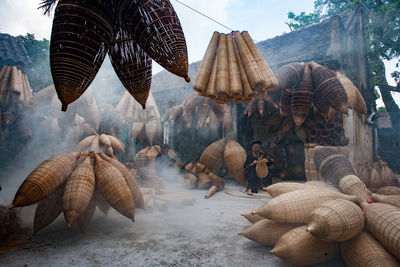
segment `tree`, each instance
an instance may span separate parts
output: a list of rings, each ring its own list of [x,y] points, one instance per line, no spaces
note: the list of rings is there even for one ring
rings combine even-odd
[[[45,39],[41,40],[36,40],[34,34],[28,33],[24,36],[17,36],[17,38],[21,40],[32,62],[32,65],[26,67],[25,72],[28,76],[31,86],[34,92],[36,92],[47,86],[53,84],[50,70],[49,57],[49,40]]]
[[[392,96],[391,91],[400,92],[400,74],[397,70],[391,74],[395,79],[397,86],[392,86],[388,84],[385,74],[384,60],[398,59],[397,67],[399,66],[400,58],[400,0],[314,0],[314,11],[308,14],[304,12],[297,15],[292,12],[287,13],[289,21],[286,23],[291,30],[298,30],[332,16],[338,15],[349,9],[355,9],[360,5],[367,10],[365,31],[369,72],[370,85],[374,87],[376,86],[380,89],[383,101],[394,125],[400,126],[399,109]]]

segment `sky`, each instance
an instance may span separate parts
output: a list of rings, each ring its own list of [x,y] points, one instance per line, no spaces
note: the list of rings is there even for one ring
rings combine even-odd
[[[182,2],[194,8],[234,30],[247,30],[251,36],[256,41],[262,41],[290,31],[286,24],[288,11],[292,11],[298,13],[303,11],[308,12],[312,12],[314,0],[199,0],[179,0]],[[43,15],[41,10],[37,9],[41,0],[0,0],[0,32],[15,35],[24,35],[27,33],[34,33],[37,39],[50,39],[52,21],[52,17]],[[188,49],[189,62],[201,60],[203,56],[213,32],[216,31],[228,33],[229,30],[211,21],[182,5],[175,0],[171,0],[181,22],[182,27],[184,31]],[[389,78],[394,64],[387,63],[387,75],[390,84],[394,85],[394,81]],[[154,64],[153,69],[153,74],[163,70],[161,66]],[[400,97],[396,95],[396,99]]]

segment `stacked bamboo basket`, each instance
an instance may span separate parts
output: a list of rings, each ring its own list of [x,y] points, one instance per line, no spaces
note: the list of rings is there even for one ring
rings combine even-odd
[[[62,211],[69,228],[73,222],[77,221],[81,230],[85,230],[91,219],[97,206],[106,214],[110,206],[126,217],[134,221],[135,208],[144,208],[144,202],[142,194],[134,176],[124,165],[117,160],[109,157],[103,153],[83,153],[78,151],[67,154],[56,155],[43,162],[31,172],[18,189],[13,202],[10,208],[27,206],[38,202],[34,219],[34,229],[35,233],[44,228],[57,218]]]
[[[155,101],[151,92],[146,102],[147,109],[143,110],[140,105],[131,98],[128,92],[125,92],[122,96],[115,109],[117,113],[121,114],[122,119],[130,125],[131,131],[131,138],[134,143],[138,137],[141,141],[145,135],[151,145],[155,139],[161,137],[162,131],[160,119],[160,115]]]
[[[248,103],[255,97],[261,95],[265,95],[266,91],[275,88],[278,84],[275,76],[251,38],[247,31],[240,32],[236,31],[229,34],[214,32],[204,56],[194,83],[193,88],[201,95],[209,98],[218,103],[234,102],[235,103]]]
[[[171,72],[184,78],[189,82],[188,71],[188,61],[186,43],[182,28],[178,16],[169,0],[147,0],[140,3],[129,1],[89,1],[60,0],[55,8],[50,46],[50,60],[51,70],[56,90],[62,105],[62,111],[66,111],[68,105],[80,97],[90,85],[102,64],[108,52],[114,68],[119,78],[129,93],[145,108],[148,95],[150,90],[151,78],[152,59]],[[56,1],[49,1],[42,6],[50,5]]]
[[[221,123],[225,132],[227,133],[233,130],[231,110],[227,104],[216,103],[207,98],[200,95],[196,92],[194,92],[187,98],[186,98],[183,104],[172,107],[165,112],[161,119],[162,122],[170,121],[174,121],[178,133],[185,127],[188,128],[192,127],[195,128],[210,128],[213,134],[217,132]]]
[[[3,110],[7,110],[19,100],[23,102],[28,102],[32,96],[32,92],[27,75],[22,73],[22,71],[15,66],[4,66],[0,71],[0,105]]]
[[[347,266],[400,266],[400,222],[399,207],[387,202],[390,197],[392,201],[397,196],[384,196],[372,195],[376,201],[382,203],[372,203],[370,193],[363,182],[355,175],[346,175],[342,178],[339,174],[331,179],[339,183],[339,188],[335,185],[320,181],[310,181],[305,183],[285,182],[272,185],[266,189],[273,198],[261,207],[243,214],[253,225],[243,231],[240,235],[266,246],[274,247],[270,252],[291,264],[298,265],[311,265],[324,263],[330,260],[340,253]]]

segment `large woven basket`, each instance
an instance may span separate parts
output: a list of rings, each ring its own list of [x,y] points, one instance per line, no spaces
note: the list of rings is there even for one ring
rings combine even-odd
[[[278,88],[281,89],[290,89],[294,87],[302,78],[304,67],[304,63],[300,63],[296,62],[280,67],[276,74],[276,76],[278,83]]]
[[[145,108],[151,85],[152,75],[152,60],[127,32],[121,29],[116,33],[115,33],[109,49],[109,54],[114,70],[124,86],[133,97]]]
[[[290,115],[292,111],[292,98],[293,90],[291,89],[283,89],[281,93],[280,104],[280,111],[281,117],[285,117]]]
[[[311,212],[311,213],[307,221],[307,230],[314,236],[322,240],[333,242],[341,242],[350,239],[358,234],[364,229],[365,219],[363,212],[359,206],[347,200],[341,199],[337,199],[326,202]]]
[[[367,227],[370,233],[389,251],[400,260],[400,215],[399,208],[395,207],[391,205],[379,203],[367,203],[362,203],[362,208],[365,213]]]
[[[307,63],[304,68],[303,76],[300,82],[294,89],[292,95],[291,110],[294,122],[297,126],[301,126],[303,124],[307,117],[312,104],[313,93],[312,88],[311,72],[310,68]]]
[[[111,7],[106,5],[106,1],[92,1],[64,0],[59,2],[55,10],[50,45],[50,66],[55,87],[59,98],[62,104],[62,110],[65,111],[68,105],[80,97],[92,82],[101,66],[108,49],[109,44],[112,38],[113,27],[110,21],[109,11]]]
[[[214,173],[218,173],[223,163],[223,157],[226,141],[225,139],[221,139],[209,145],[202,153],[200,157],[199,162],[206,166],[207,169]]]
[[[399,262],[373,237],[367,232],[364,231],[355,237],[347,241],[341,243],[340,248],[342,257],[347,266],[379,267],[396,266],[400,266]]]
[[[312,265],[322,263],[328,261],[337,255],[339,248],[338,243],[322,241],[314,237],[308,232],[306,230],[306,226],[300,226],[286,233],[279,238],[274,247],[270,252],[271,253],[291,264],[298,265]]]
[[[253,241],[261,244],[267,246],[273,246],[280,237],[287,232],[297,227],[302,226],[298,224],[285,223],[277,222],[267,219],[263,219],[257,222],[256,222],[248,228],[239,234]]]
[[[235,140],[229,139],[226,143],[223,156],[225,165],[230,175],[235,178],[238,182],[243,184],[245,183],[244,164],[246,160],[247,156],[247,154],[243,147],[237,142]]]
[[[178,17],[172,5],[169,0],[143,0],[139,2],[135,1],[124,0],[119,2],[116,11],[118,15],[118,20],[122,25],[146,52],[149,56],[166,69],[174,74],[183,77],[189,82],[188,71],[188,60],[186,43],[183,31]]]
[[[345,194],[354,195],[360,199],[362,201],[371,201],[371,194],[364,183],[356,176],[354,175],[349,175],[344,177],[340,180],[339,185],[340,188]]]

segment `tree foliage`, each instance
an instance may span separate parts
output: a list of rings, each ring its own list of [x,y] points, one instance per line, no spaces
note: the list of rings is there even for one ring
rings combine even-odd
[[[34,92],[36,92],[49,85],[53,83],[50,70],[49,57],[49,40],[45,39],[41,40],[36,40],[34,34],[27,33],[25,36],[17,36],[17,38],[21,40],[24,46],[27,51],[32,62],[32,65],[26,67],[25,72],[28,76],[30,84]]]
[[[399,108],[394,101],[390,91],[395,91],[400,92],[400,86],[399,82],[400,74],[397,70],[390,75],[397,81],[397,86],[390,86],[386,79],[385,72],[385,68],[383,60],[389,60],[396,59],[399,63],[400,57],[400,0],[314,0],[314,11],[310,13],[303,12],[297,15],[292,12],[288,12],[288,20],[287,24],[291,30],[298,30],[333,16],[338,15],[349,9],[354,9],[361,5],[366,11],[366,20],[365,31],[370,82],[370,85],[379,87],[382,95],[382,99],[389,113],[394,114],[400,112]]]

